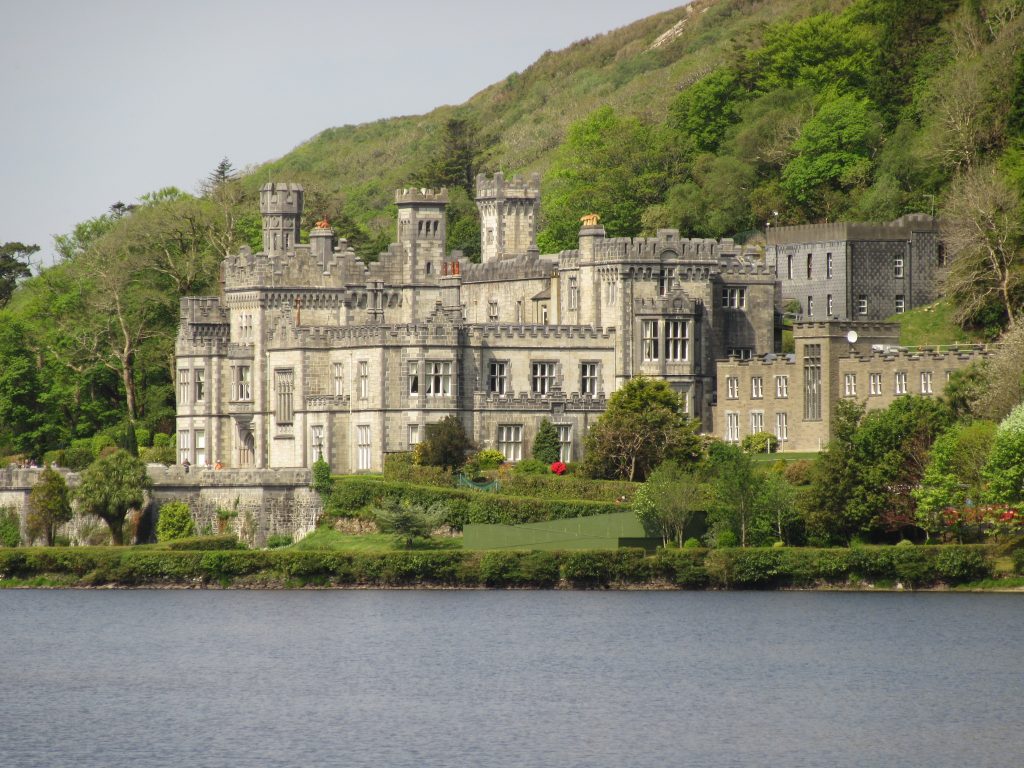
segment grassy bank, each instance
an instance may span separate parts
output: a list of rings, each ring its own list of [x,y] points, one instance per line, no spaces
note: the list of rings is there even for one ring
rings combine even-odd
[[[281,588],[311,586],[336,587],[644,588],[721,589],[838,588],[919,588],[981,584],[988,587],[995,571],[992,550],[986,546],[869,547],[846,549],[774,548],[770,549],[666,550],[649,557],[640,550],[545,552],[438,550],[391,551],[215,550],[177,550],[150,548],[32,548],[0,550],[0,586],[129,587],[226,587]]]

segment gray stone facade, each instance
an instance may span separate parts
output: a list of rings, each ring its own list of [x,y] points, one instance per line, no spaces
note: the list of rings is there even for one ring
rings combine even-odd
[[[831,437],[836,404],[844,399],[866,404],[869,410],[883,409],[905,394],[941,397],[951,373],[984,357],[988,352],[978,346],[909,349],[898,346],[899,326],[893,323],[828,321],[798,323],[794,326],[795,354],[774,354],[744,362],[734,358],[718,361],[718,383],[714,435],[728,442],[740,442],[746,436],[762,431],[774,434],[779,439],[781,451],[819,451]],[[856,342],[849,343],[849,331],[857,332]]]
[[[888,223],[835,223],[770,228],[767,236],[766,263],[777,272],[781,286],[783,305],[795,300],[800,306],[800,320],[881,320],[936,300],[939,275],[946,263],[937,220],[924,214],[909,214]]]
[[[265,236],[263,253],[243,249],[223,262],[223,296],[183,299],[177,344],[179,461],[202,467],[219,461],[227,468],[309,467],[321,453],[335,472],[380,471],[386,453],[410,449],[422,436],[425,425],[449,415],[459,416],[477,446],[495,448],[514,461],[528,456],[539,421],[547,417],[560,428],[565,460],[579,460],[584,433],[605,408],[608,396],[625,381],[640,374],[662,377],[684,396],[691,414],[711,431],[716,358],[761,356],[777,348],[779,293],[773,270],[765,267],[759,255],[732,242],[681,238],[677,230],[660,230],[654,238],[608,238],[599,223],[588,216],[575,250],[540,255],[535,240],[540,191],[537,178],[506,180],[498,174],[477,179],[483,260],[479,265],[444,251],[446,191],[398,190],[397,241],[375,262],[364,266],[344,240],[336,241],[328,225],[312,229],[308,244],[295,243],[303,190],[295,184],[266,184],[260,194]]]

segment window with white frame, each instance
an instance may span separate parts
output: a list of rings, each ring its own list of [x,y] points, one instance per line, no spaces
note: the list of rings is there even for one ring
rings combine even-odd
[[[506,393],[508,386],[508,361],[490,361],[488,365],[488,392],[502,395]]]
[[[207,464],[206,442],[205,435],[205,430],[195,430],[194,435],[195,464],[201,467]]]
[[[189,400],[188,398],[190,389],[190,373],[188,369],[179,369],[178,374],[178,405],[188,404]]]
[[[904,278],[904,261],[903,256],[899,255],[894,257],[893,263],[894,265],[894,278]]]
[[[920,373],[921,394],[932,394],[932,371],[924,371]]]
[[[205,401],[205,369],[201,368],[194,369],[194,402],[199,403]]]
[[[452,393],[452,385],[451,362],[447,361],[429,361],[427,364],[427,395],[436,397],[441,396],[450,396]]]
[[[499,316],[499,306],[497,301],[492,300],[488,302],[488,319],[493,322],[498,320]]]
[[[764,431],[764,413],[760,411],[755,411],[750,414],[751,418],[751,434],[756,434]]]
[[[191,457],[190,430],[178,430],[179,465],[188,462],[191,464],[190,455]]]
[[[832,317],[834,314],[834,309],[833,294],[827,294],[827,313],[828,317]]]
[[[665,359],[673,363],[688,360],[688,323],[684,320],[665,320]]]
[[[869,378],[869,394],[872,396],[877,396],[882,394],[882,373],[870,373]]]
[[[745,308],[745,288],[737,287],[726,287],[722,289],[722,308],[741,309]]]
[[[787,257],[787,279],[792,280],[793,278],[793,255],[789,254]]]
[[[735,357],[741,360],[750,360],[752,357],[752,348],[727,348],[727,356],[731,357]]]
[[[826,253],[826,279],[832,279],[833,275],[833,257],[832,253]]]
[[[515,306],[515,322],[520,325],[523,321],[523,304],[522,300],[517,300]]]
[[[571,462],[572,457],[572,424],[556,424],[560,447],[559,460],[565,463]]]
[[[868,311],[868,300],[866,294],[859,294],[857,302],[857,310],[859,315],[867,315]]]
[[[369,392],[368,361],[358,361],[357,365],[358,397],[361,400],[368,400]]]
[[[755,376],[751,378],[751,397],[754,399],[759,399],[763,398],[763,377],[759,376]]]
[[[781,399],[788,398],[788,376],[775,376],[776,392],[776,398]]]
[[[817,421],[822,419],[822,369],[821,344],[805,344],[803,348],[804,392],[804,421]]]
[[[907,374],[905,371],[895,372],[894,389],[895,394],[900,395],[907,393]]]
[[[812,267],[813,263],[812,254],[808,253],[806,261],[806,271],[808,280],[812,279]]]
[[[368,470],[372,467],[371,440],[371,429],[370,425],[357,425],[356,429],[357,445],[357,470]]]
[[[553,362],[533,362],[531,368],[531,374],[532,392],[535,394],[548,394],[554,390],[555,382],[555,368],[556,364]]]
[[[734,443],[739,442],[739,414],[734,412],[726,413],[726,430],[725,441]]]
[[[846,397],[851,397],[856,396],[856,375],[852,373],[846,373],[844,379],[844,393]]]
[[[727,390],[727,399],[738,399],[739,395],[739,378],[731,376],[726,378]]]
[[[251,390],[251,367],[247,365],[240,365],[235,367],[235,387],[234,396],[237,401],[251,401],[252,397]]]
[[[520,461],[522,457],[522,425],[499,425],[497,431],[497,450],[503,454],[508,461]]]
[[[595,362],[585,362],[580,364],[580,393],[586,395],[596,395],[598,391],[598,364]]]
[[[333,378],[333,392],[334,396],[342,396],[344,388],[343,364],[339,362],[333,364],[332,370]]]
[[[421,424],[408,424],[408,445],[410,449],[421,442],[422,438]]]
[[[568,280],[568,310],[576,310],[578,307],[579,292],[578,285],[578,279],[574,276],[570,276]]]
[[[310,430],[310,464],[314,463],[324,457],[324,451],[325,447],[324,440],[324,425],[311,425]]]
[[[293,413],[294,373],[292,369],[277,369],[275,373],[276,408],[275,417],[278,424],[292,424]]]
[[[895,310],[896,314],[901,314],[905,312],[905,300],[904,295],[896,295],[895,300]]]
[[[659,322],[656,320],[643,320],[641,328],[642,358],[645,361],[651,361],[658,360],[659,356],[659,345],[658,330]]]
[[[808,317],[813,317],[814,311],[813,296],[808,295],[806,305],[806,312]]]
[[[788,441],[788,416],[785,412],[776,413],[776,429],[775,434],[777,439],[781,442]]]
[[[670,269],[663,269],[659,275],[659,294],[663,296],[672,291],[674,284],[674,269],[668,268]]]

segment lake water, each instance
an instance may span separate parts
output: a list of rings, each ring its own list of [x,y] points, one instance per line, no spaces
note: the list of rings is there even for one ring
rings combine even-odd
[[[1024,761],[1023,679],[1018,643],[1024,634],[1024,595],[793,593],[402,591],[0,591],[0,766],[670,766],[1013,766]]]

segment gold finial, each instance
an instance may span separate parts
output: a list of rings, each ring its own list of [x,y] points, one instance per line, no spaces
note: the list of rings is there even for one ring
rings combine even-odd
[[[320,229],[330,229],[330,225],[326,217],[316,222],[315,228]]]
[[[596,227],[600,219],[600,214],[592,213],[580,217],[580,221],[583,227]]]

